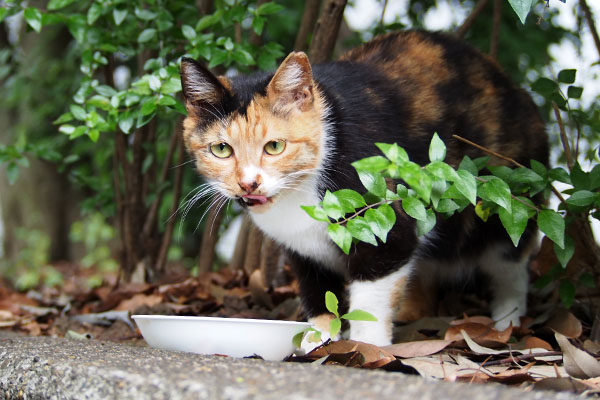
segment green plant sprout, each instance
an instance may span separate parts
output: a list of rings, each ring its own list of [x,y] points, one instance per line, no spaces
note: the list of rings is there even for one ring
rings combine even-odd
[[[330,322],[329,331],[330,337],[333,338],[337,336],[341,329],[342,323],[342,319],[348,320],[367,321],[377,321],[377,318],[368,312],[358,309],[353,310],[340,316],[338,309],[339,302],[335,294],[328,290],[325,294],[325,303],[327,310],[335,316]],[[311,327],[300,332],[294,336],[293,341],[294,344],[298,349],[301,345],[301,343],[306,334],[311,334],[308,338],[309,342],[317,343],[321,341],[321,331]]]

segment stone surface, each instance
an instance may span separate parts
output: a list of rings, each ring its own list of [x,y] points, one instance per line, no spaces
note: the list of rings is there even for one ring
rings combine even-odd
[[[574,399],[579,397],[569,393],[529,392],[494,384],[473,385],[425,380],[420,377],[381,371],[372,371],[341,367],[208,356],[164,351],[143,347],[95,341],[80,341],[56,338],[11,336],[0,332],[0,399],[24,398],[29,399],[190,399],[342,399],[346,400],[393,399],[447,399],[492,400]]]

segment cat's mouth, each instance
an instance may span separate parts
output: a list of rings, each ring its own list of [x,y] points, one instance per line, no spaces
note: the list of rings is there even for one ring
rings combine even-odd
[[[241,200],[243,204],[249,207],[266,204],[268,202],[272,199],[262,195],[254,195],[248,194],[243,196],[242,195]]]

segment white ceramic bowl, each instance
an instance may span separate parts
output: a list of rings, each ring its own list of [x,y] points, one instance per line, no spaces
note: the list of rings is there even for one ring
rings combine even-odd
[[[304,322],[227,318],[181,316],[135,315],[131,316],[137,324],[144,338],[149,345],[156,348],[204,354],[221,354],[236,357],[243,357],[257,355],[269,360],[281,360],[292,353],[295,349],[292,340],[293,336],[312,325]]]

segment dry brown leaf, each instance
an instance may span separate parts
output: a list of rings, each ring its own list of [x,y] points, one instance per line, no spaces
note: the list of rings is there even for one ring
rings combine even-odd
[[[393,355],[384,349],[380,347],[370,344],[356,341],[346,340],[342,340],[340,341],[336,341],[331,343],[326,346],[320,347],[310,352],[305,356],[314,359],[323,357],[332,354],[340,354],[354,352],[360,352],[364,357],[364,363],[369,363],[377,361],[381,359],[396,359]]]
[[[542,390],[546,390],[553,391],[578,393],[583,392],[589,390],[589,386],[582,381],[571,378],[558,378],[548,377],[540,380],[534,384],[535,389]]]
[[[473,317],[464,316],[464,318],[451,321],[449,325],[455,326],[464,324],[468,323],[472,323],[479,324],[487,326],[493,326],[494,324],[494,320],[487,316],[471,316]]]
[[[546,361],[555,361],[560,359],[560,356],[544,356],[543,354],[549,351],[541,348],[534,348],[522,350],[510,349],[500,350],[496,350],[485,347],[480,345],[470,338],[468,334],[462,329],[461,334],[470,349],[474,352],[479,354],[490,355],[511,354],[509,353],[524,354],[540,354],[534,358],[536,359]]]
[[[546,341],[534,336],[530,336],[513,346],[517,349],[532,349],[539,348],[544,349],[549,351],[553,351],[553,347]]]
[[[546,327],[567,337],[568,338],[577,338],[581,335],[582,331],[582,325],[580,321],[570,312],[564,309],[559,308],[550,319],[546,324]]]
[[[583,344],[584,349],[589,352],[595,354],[596,354],[600,353],[600,343],[593,341],[589,339],[586,339]]]
[[[503,331],[497,331],[495,328],[477,323],[468,322],[463,324],[450,326],[446,331],[444,338],[445,340],[456,341],[463,339],[461,331],[467,332],[468,336],[478,343],[491,342],[507,343],[512,333],[512,325]]]
[[[450,344],[454,342],[450,340],[424,340],[422,341],[415,341],[395,344],[383,347],[382,348],[395,356],[406,358],[425,356],[437,353],[447,347]]]
[[[163,302],[163,297],[160,295],[153,295],[137,294],[132,297],[124,300],[120,302],[118,306],[113,309],[116,310],[127,310],[132,311],[138,308],[143,306],[152,307]]]
[[[267,288],[263,281],[262,272],[260,269],[256,269],[250,275],[248,284],[251,295],[254,303],[268,308],[268,309],[272,309],[274,306],[270,296],[267,292]]]
[[[594,378],[600,376],[600,363],[592,356],[584,351],[577,348],[570,343],[567,337],[557,332],[555,333],[555,337],[563,353],[563,359],[565,368],[567,372],[571,377],[583,379],[590,378]]]

